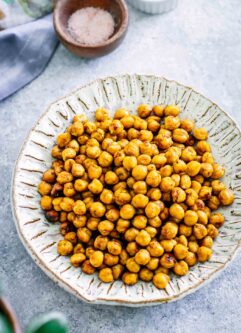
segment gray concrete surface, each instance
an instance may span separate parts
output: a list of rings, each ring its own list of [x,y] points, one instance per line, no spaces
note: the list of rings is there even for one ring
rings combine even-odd
[[[226,332],[237,333],[241,332],[241,252],[222,274],[206,287],[178,302],[149,308],[132,308],[101,306],[92,306],[81,302],[63,290],[50,280],[33,262],[18,239],[11,212],[10,199],[10,188],[13,166],[21,145],[29,130],[49,103],[81,85],[97,77],[127,72],[139,72],[160,74],[192,86],[215,101],[228,112],[241,124],[240,106],[241,88],[241,15],[240,0],[180,0],[178,8],[173,12],[160,16],[148,16],[130,8],[130,25],[128,35],[119,49],[104,58],[93,60],[77,59],[60,46],[44,72],[40,77],[13,96],[0,104],[0,214],[0,277],[4,282],[7,296],[13,305],[23,327],[35,313],[53,310],[63,311],[68,317],[72,333],[91,333],[116,332],[137,333],[148,332],[193,333]]]

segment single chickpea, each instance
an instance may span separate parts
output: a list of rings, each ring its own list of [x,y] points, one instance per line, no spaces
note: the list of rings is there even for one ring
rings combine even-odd
[[[118,178],[122,181],[126,180],[129,176],[130,175],[129,172],[130,171],[128,171],[123,167],[118,167],[120,168],[116,168],[115,171],[116,174]],[[125,186],[126,188],[126,185]]]
[[[153,106],[152,110],[155,116],[162,117],[164,115],[164,111],[165,107],[164,105],[156,105],[154,106]]]
[[[134,207],[137,208],[145,208],[147,205],[149,201],[149,198],[146,196],[142,194],[138,194],[136,195],[132,198],[132,202],[131,202]]]
[[[180,110],[179,106],[175,105],[169,105],[165,107],[164,111],[164,115],[167,116],[172,116],[176,117],[180,112]]]
[[[137,264],[142,265],[147,265],[150,260],[151,259],[150,254],[147,249],[143,249],[139,250],[135,255],[135,258],[134,259]]]
[[[198,216],[197,212],[191,210],[187,210],[185,213],[184,218],[184,223],[188,226],[192,226],[196,224],[198,220]]]
[[[89,217],[86,225],[89,230],[94,231],[98,230],[98,225],[100,221],[100,219],[98,218],[90,217],[90,219]]]
[[[118,220],[119,218],[119,210],[116,209],[116,208],[112,208],[106,212],[106,217],[109,221],[114,222]]]
[[[175,186],[179,186],[181,177],[179,176],[181,175],[176,174],[172,174],[171,177],[174,182],[175,182]]]
[[[111,268],[103,268],[101,269],[100,270],[98,276],[101,281],[105,283],[109,283],[114,281],[113,273]]]
[[[178,244],[174,247],[174,251],[173,249],[175,257],[180,260],[180,259],[184,259],[187,255],[188,254],[188,250],[187,246],[185,246],[182,244]]]
[[[57,143],[60,148],[64,148],[63,147],[67,146],[67,144],[71,141],[71,137],[70,133],[66,132],[67,133],[62,133],[58,135],[57,139]]]
[[[83,165],[87,172],[88,170],[89,169],[91,165],[97,165],[97,163],[95,159],[86,158],[83,162]]]
[[[196,150],[199,155],[203,155],[206,152],[211,152],[211,148],[208,142],[206,141],[200,141],[197,143]]]
[[[127,242],[131,242],[134,241],[139,232],[139,230],[135,228],[131,228],[127,229],[124,235],[124,237]]]
[[[121,218],[122,218],[127,220],[132,219],[135,214],[135,208],[129,204],[126,204],[122,206],[120,210],[120,214]]]
[[[204,128],[195,128],[193,131],[193,133],[194,137],[198,140],[207,140],[208,136],[208,133],[206,129]]]
[[[173,190],[175,186],[175,182],[173,181],[171,177],[165,177],[161,179],[160,188],[162,192],[168,192],[172,191],[172,188]]]
[[[75,160],[73,159],[67,159],[64,163],[64,167],[65,171],[70,172],[71,172],[72,168],[72,167],[75,163]]]
[[[221,165],[220,165],[216,163],[214,164],[213,165],[213,172],[211,176],[210,177],[214,179],[218,179],[223,177],[225,172],[224,166],[223,168]]]
[[[90,214],[94,217],[100,217],[104,216],[104,215],[106,211],[106,209],[104,205],[100,202],[93,202],[90,207],[89,210],[90,210]]]
[[[197,175],[199,172],[201,168],[201,164],[199,162],[195,161],[192,161],[187,164],[187,168],[186,171],[188,175],[192,177]]]
[[[136,215],[134,218],[132,223],[135,228],[139,229],[143,229],[145,228],[147,224],[147,220],[146,216],[142,215]]]
[[[123,108],[118,109],[116,110],[114,115],[114,119],[120,119],[122,118],[130,115],[129,111]]]
[[[133,188],[134,192],[138,194],[146,194],[147,190],[147,186],[145,181],[138,181],[134,183]]]
[[[190,176],[183,174],[185,175],[181,175],[180,183],[180,187],[185,190],[189,189],[191,186],[191,180]]]
[[[99,128],[96,130],[97,131],[91,133],[91,138],[96,139],[99,143],[103,141],[105,136],[105,133],[103,129]]]
[[[151,157],[147,154],[142,154],[138,156],[137,159],[137,164],[139,165],[143,165],[148,166],[151,162]]]
[[[216,210],[218,209],[220,205],[220,201],[217,196],[211,196],[208,201],[207,203],[208,207],[212,210]]]
[[[52,158],[53,157],[57,159],[62,159],[62,149],[57,146],[54,146],[51,151]]]
[[[119,257],[115,255],[109,253],[105,253],[104,256],[104,264],[108,266],[113,266],[117,264],[118,264],[119,260]]]
[[[139,247],[136,242],[129,242],[126,247],[126,250],[130,256],[135,256],[135,254],[139,251]]]
[[[90,264],[90,260],[85,260],[82,264],[81,268],[84,273],[90,275],[94,274],[95,270],[95,268]]]
[[[121,120],[115,119],[114,119],[110,125],[109,128],[110,133],[113,135],[118,135],[124,128],[124,127],[120,121]]]
[[[179,117],[172,116],[168,116],[164,118],[164,122],[165,128],[169,130],[173,130],[177,129],[180,125],[180,121]]]
[[[111,165],[113,161],[113,156],[109,153],[105,151],[104,151],[102,152],[101,152],[98,158],[98,162],[101,167],[107,167]]]
[[[176,203],[175,203],[171,205],[169,211],[170,215],[178,220],[182,220],[184,218],[184,214],[185,214],[184,210],[182,206]]]
[[[221,213],[217,212],[215,213],[214,213],[210,216],[209,220],[209,224],[210,223],[216,227],[216,228],[220,228],[223,224],[225,219],[223,215]]]
[[[211,183],[211,184],[213,191],[214,194],[219,194],[222,190],[226,190],[224,189],[226,188],[224,183],[223,183],[219,180],[213,180]]]
[[[103,108],[98,108],[95,113],[96,120],[101,122],[102,121],[103,121],[109,118],[109,113],[107,109]]]
[[[138,130],[146,130],[147,128],[147,122],[146,120],[141,118],[137,116],[133,116],[134,120],[134,128]]]
[[[109,253],[115,255],[119,255],[121,252],[122,251],[122,247],[120,242],[116,240],[113,240],[108,242],[107,247]]]
[[[147,192],[147,196],[152,200],[156,201],[161,199],[162,194],[159,188],[152,188]]]
[[[164,165],[166,166],[161,167],[159,171],[162,178],[166,177],[170,177],[172,175],[173,171],[173,166],[169,165]]]
[[[188,140],[189,136],[187,131],[181,128],[178,128],[173,131],[173,140],[176,142],[180,143],[184,143]]]
[[[211,236],[207,236],[203,238],[201,242],[201,246],[208,247],[208,248],[212,248],[213,244],[213,240]]]
[[[121,276],[123,272],[124,268],[121,264],[116,264],[118,265],[114,265],[112,268],[112,272],[114,280],[118,280]]]
[[[76,136],[77,137],[81,136],[84,132],[84,128],[83,123],[79,121],[75,121],[71,126],[70,128],[70,132],[72,136]]]
[[[200,262],[204,262],[209,260],[211,258],[212,254],[212,250],[209,248],[204,246],[200,246],[202,247],[199,247],[197,253],[198,259]]]
[[[209,163],[202,163],[201,165],[200,174],[206,178],[208,178],[212,176],[213,172],[213,165]]]
[[[86,256],[82,253],[74,253],[70,258],[70,263],[71,261],[72,266],[77,267],[79,267],[80,266],[82,262],[86,260]]]
[[[71,182],[73,179],[73,177],[71,173],[64,171],[63,171],[59,173],[57,177],[57,181],[59,184],[63,184]]]
[[[134,273],[138,273],[140,269],[140,265],[136,262],[135,258],[129,258],[128,260],[127,258],[126,265],[127,268],[130,272]]]
[[[139,276],[142,281],[148,282],[152,281],[153,276],[153,272],[150,270],[146,268],[142,268],[139,272]]]
[[[129,192],[125,189],[120,189],[122,188],[118,189],[114,192],[114,200],[118,205],[122,206],[126,204],[131,201],[131,196]]]
[[[50,169],[48,170],[43,173],[42,180],[47,183],[54,183],[56,179],[56,177],[55,173],[53,169]]]
[[[181,173],[185,172],[187,168],[187,167],[186,163],[182,160],[178,160],[178,161],[173,163],[173,168],[174,172],[178,174]]]
[[[137,235],[135,239],[137,243],[141,246],[146,246],[150,243],[151,239],[151,237],[148,232],[144,230],[140,230]]]
[[[101,221],[98,225],[98,229],[101,235],[105,236],[109,235],[114,228],[114,226],[113,222],[107,221],[109,220],[103,220],[105,221]]]
[[[173,142],[171,137],[168,137],[162,134],[158,134],[155,138],[155,140],[157,144],[160,149],[167,149],[172,146]]]
[[[96,237],[94,242],[94,246],[97,250],[98,249],[102,251],[105,251],[107,247],[108,241],[109,241],[108,237],[100,235]]]
[[[212,188],[207,186],[202,186],[199,193],[199,198],[203,200],[207,200],[211,198],[212,194]]]
[[[207,212],[205,212],[201,210],[197,210],[198,219],[198,223],[200,223],[204,225],[207,225],[208,221],[208,217],[206,213]]]
[[[123,164],[124,168],[125,168],[129,171],[133,169],[133,168],[137,166],[137,158],[134,156],[125,156],[123,160]]]
[[[38,191],[42,196],[50,194],[51,190],[52,190],[52,186],[48,183],[44,181],[41,181],[38,186]]]
[[[58,253],[62,256],[66,256],[72,254],[73,250],[73,245],[70,241],[66,240],[61,240],[58,242],[57,249]]]
[[[42,199],[45,198],[46,197],[47,200],[48,198],[49,204],[50,202],[53,206],[54,210],[58,212],[62,210],[60,206],[61,201],[62,203],[63,198],[61,197],[55,198],[53,199],[47,196],[45,196]],[[42,200],[41,201],[41,207],[42,205]],[[43,206],[42,208],[44,209]],[[47,205],[47,202],[46,203]]]
[[[125,129],[129,129],[133,127],[134,123],[134,120],[132,116],[125,116],[120,119],[120,120]]]
[[[85,171],[85,170],[82,165],[76,163],[75,162],[72,166],[71,172],[74,177],[82,177],[84,175]]]
[[[156,288],[161,289],[165,289],[168,284],[170,280],[170,277],[166,274],[159,272],[161,273],[158,273],[153,276],[153,280],[152,280],[154,285],[155,285]]]
[[[149,218],[154,218],[159,215],[163,207],[163,204],[161,202],[157,201],[151,201],[153,202],[149,202],[146,206],[145,209],[145,213],[148,219]]]
[[[125,272],[122,277],[122,279],[125,284],[130,286],[136,284],[138,281],[138,274],[135,273]]]
[[[185,237],[190,237],[192,234],[192,227],[190,226],[188,226],[184,224],[179,224],[179,234],[182,235],[187,236]]]
[[[94,194],[100,194],[103,190],[103,185],[101,181],[97,179],[93,179],[91,183],[88,185],[88,189]]]
[[[144,180],[146,178],[147,174],[147,167],[143,165],[139,165],[135,166],[132,170],[132,176],[137,180]]]
[[[186,258],[185,256],[185,261],[188,265],[190,267],[194,266],[197,262],[197,258],[195,254],[196,253],[190,252],[188,252]]]
[[[152,257],[160,257],[162,256],[164,252],[164,248],[163,247],[158,241],[154,240],[152,240],[149,244],[147,248],[147,249]]]
[[[114,156],[119,152],[120,152],[121,148],[121,147],[118,142],[112,142],[107,148],[107,150],[110,154]]]
[[[198,199],[198,194],[192,189],[190,188],[185,191],[186,193],[186,199],[185,203],[189,206],[194,206]]]
[[[187,147],[183,149],[181,156],[181,159],[185,162],[190,162],[194,160],[195,160],[195,159],[197,155],[197,154],[194,148],[190,146],[187,146]]]
[[[171,193],[173,202],[180,203],[185,201],[186,199],[186,195],[185,191],[181,188],[180,187],[176,187],[174,188],[173,188]]]
[[[135,143],[131,141],[131,142],[128,143],[124,148],[124,153],[128,156],[132,156],[137,157],[139,154],[139,146]]]
[[[109,204],[113,203],[114,197],[114,195],[112,191],[107,189],[104,189],[101,194],[100,196],[100,200],[105,204]]]
[[[92,234],[92,233],[88,228],[84,227],[77,229],[77,236],[80,241],[84,243],[88,243],[90,241]]]
[[[70,148],[67,148],[63,150],[62,153],[62,157],[65,162],[66,160],[75,158],[76,154],[76,151],[74,149]]]
[[[213,225],[211,224],[209,224],[207,225],[208,235],[212,237],[212,239],[214,239],[218,236],[218,232],[219,233],[217,228]]]
[[[191,183],[191,188],[198,194],[201,188],[201,184],[198,182],[194,180],[192,180]]]
[[[153,227],[155,228],[159,228],[162,224],[162,221],[159,216],[156,216],[156,217],[149,219],[148,220],[148,224]]]
[[[184,260],[180,260],[182,261],[177,262],[173,268],[173,270],[176,275],[183,276],[187,274],[188,272],[188,265]]]
[[[209,152],[207,152],[203,154],[202,157],[202,163],[208,163],[213,165],[214,164],[214,160],[213,155]]]
[[[176,259],[173,254],[169,253],[165,253],[160,259],[160,263],[164,268],[168,268],[169,269],[174,267],[177,261],[176,260]]]
[[[71,219],[73,224],[77,229],[85,226],[86,225],[87,217],[82,215],[83,216],[78,215],[77,217],[74,213],[73,219],[71,216]],[[70,214],[73,212],[69,213]],[[69,220],[69,215],[68,218]]]
[[[161,233],[162,237],[165,239],[171,240],[172,239],[176,237],[178,230],[178,225],[175,223],[171,222],[167,222],[162,228]]]
[[[61,209],[62,210],[66,212],[71,212],[73,209],[73,207],[75,203],[73,199],[72,198],[64,197],[60,203],[59,205]]]
[[[227,205],[231,205],[233,203],[234,199],[234,195],[232,190],[228,189],[225,189],[223,190],[219,193],[218,197],[222,205],[226,206]]]
[[[208,231],[206,227],[203,225],[198,223],[196,224],[195,224],[193,229],[193,233],[196,238],[197,239],[199,240],[204,238],[208,233]]]
[[[152,108],[149,105],[143,104],[139,106],[138,105],[137,112],[139,116],[139,117],[144,118],[148,117],[151,113],[152,112]]]
[[[74,203],[73,208],[73,210],[76,215],[84,215],[86,212],[86,207],[84,202],[80,200],[78,200]]]
[[[84,244],[77,243],[79,244],[75,245],[74,250],[74,254],[77,253],[75,254],[79,253],[84,254],[85,253],[85,249],[83,245]]]
[[[153,135],[151,131],[147,130],[141,130],[139,136],[139,140],[144,141],[146,141],[151,142],[153,139]]]
[[[157,269],[159,262],[159,258],[151,258],[147,265],[146,266],[148,269],[152,271]]]
[[[161,176],[159,172],[154,170],[152,171],[151,171],[147,174],[146,178],[146,182],[149,186],[154,187],[158,187],[160,184],[161,180]]]
[[[104,259],[104,255],[103,252],[99,251],[94,251],[92,255],[91,253],[89,260],[90,260],[90,264],[94,267],[100,267],[103,263]]]
[[[194,125],[193,121],[192,121],[188,119],[183,119],[181,122],[180,127],[185,130],[189,133],[192,132]]]

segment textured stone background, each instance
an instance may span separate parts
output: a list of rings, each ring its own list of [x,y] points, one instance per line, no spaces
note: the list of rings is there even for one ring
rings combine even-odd
[[[119,332],[148,332],[193,333],[226,332],[237,333],[241,332],[240,310],[241,306],[241,257],[240,253],[222,274],[206,287],[178,302],[147,308],[131,308],[87,305],[81,302],[63,290],[50,280],[33,262],[18,239],[11,212],[10,199],[10,189],[13,166],[19,150],[26,135],[48,104],[79,86],[98,77],[127,72],[148,73],[159,74],[192,86],[215,101],[228,112],[241,124],[240,107],[241,85],[241,15],[240,0],[180,0],[178,8],[173,12],[160,16],[148,16],[130,8],[130,25],[128,35],[119,49],[104,58],[93,60],[77,59],[60,46],[46,69],[40,77],[10,98],[0,104],[0,149],[1,153],[0,166],[0,275],[4,282],[7,296],[13,305],[23,327],[35,313],[56,309],[62,311],[68,316],[72,333]]]

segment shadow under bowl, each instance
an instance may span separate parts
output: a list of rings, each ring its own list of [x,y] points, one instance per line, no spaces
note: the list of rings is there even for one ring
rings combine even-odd
[[[21,329],[18,322],[17,318],[13,310],[6,300],[3,298],[1,298],[0,301],[0,312],[2,312],[6,317],[10,323],[13,330],[13,333],[22,333]]]
[[[53,17],[55,31],[62,44],[72,53],[80,57],[90,58],[102,56],[108,54],[119,46],[125,36],[128,25],[128,10],[124,0],[58,0],[55,5]],[[110,38],[102,43],[93,45],[81,44],[74,40],[68,31],[68,19],[75,11],[85,7],[93,7],[100,8],[109,12],[114,19],[115,24],[115,28],[114,32]]]

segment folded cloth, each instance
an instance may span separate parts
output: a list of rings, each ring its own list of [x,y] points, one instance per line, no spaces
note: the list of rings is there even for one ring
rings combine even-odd
[[[50,59],[56,47],[58,42],[54,32],[52,21],[52,16],[51,14],[39,19],[25,24],[1,31],[0,32],[0,101],[17,91],[36,77],[42,72]]]

